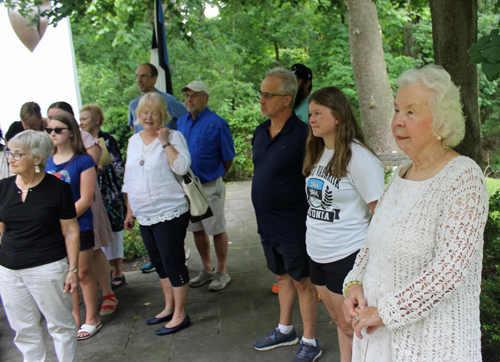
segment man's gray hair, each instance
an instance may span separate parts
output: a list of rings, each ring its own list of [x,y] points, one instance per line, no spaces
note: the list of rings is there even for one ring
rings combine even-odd
[[[459,88],[453,83],[449,74],[443,67],[436,65],[427,65],[419,69],[413,68],[402,73],[398,78],[395,83],[401,87],[410,86],[423,85],[430,89],[428,99],[433,118],[433,122],[431,128],[435,136],[441,136],[443,147],[453,147],[459,144],[465,136],[465,117],[462,110],[462,105],[460,101],[460,93]]]
[[[31,152],[32,158],[37,158],[42,157],[42,160],[38,166],[43,171],[46,167],[46,163],[52,154],[54,146],[53,142],[47,134],[42,131],[26,130],[14,136],[8,143],[9,148],[17,148],[24,149]]]
[[[283,80],[282,81],[278,91],[281,94],[288,95],[292,96],[292,100],[289,106],[290,110],[294,108],[298,87],[297,83],[297,79],[294,73],[289,69],[284,68],[280,67],[277,67],[272,69],[267,72],[266,77],[272,76],[279,77]]]

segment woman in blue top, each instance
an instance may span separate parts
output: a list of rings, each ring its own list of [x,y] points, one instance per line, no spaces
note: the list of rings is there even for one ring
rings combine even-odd
[[[97,284],[92,271],[93,250],[94,244],[93,217],[90,207],[93,199],[96,178],[95,163],[87,153],[83,145],[78,125],[75,119],[70,113],[61,112],[49,118],[48,126],[45,130],[50,136],[54,146],[54,153],[47,163],[46,172],[54,175],[66,182],[70,183],[77,213],[77,218],[80,228],[80,234],[79,275],[86,308],[86,319],[85,324],[81,324],[78,299],[78,293],[73,293],[73,313],[79,330],[77,336],[79,340],[91,338],[102,326],[97,314],[98,300],[98,293]]]

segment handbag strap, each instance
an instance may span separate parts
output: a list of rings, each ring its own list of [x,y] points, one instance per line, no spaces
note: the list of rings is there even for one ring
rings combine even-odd
[[[66,171],[66,170],[76,157],[78,155],[75,153],[66,166],[63,170],[63,172]]]

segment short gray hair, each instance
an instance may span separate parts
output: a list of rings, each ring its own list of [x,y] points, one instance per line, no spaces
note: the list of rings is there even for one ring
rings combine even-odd
[[[289,95],[293,98],[289,106],[290,109],[293,109],[295,102],[298,88],[296,75],[289,69],[284,68],[280,67],[277,67],[272,69],[267,72],[266,77],[273,76],[282,78],[281,84],[279,88],[279,93],[282,94]]]
[[[432,131],[436,137],[441,136],[443,147],[453,147],[459,144],[463,139],[465,135],[465,117],[462,110],[462,104],[460,100],[460,93],[459,88],[453,83],[449,74],[443,67],[436,65],[427,65],[419,69],[414,68],[406,71],[401,74],[395,82],[400,87],[406,86],[423,85],[430,89],[433,94],[429,94],[429,102],[433,118]]]
[[[156,110],[160,112],[161,116],[161,121],[160,128],[165,126],[171,118],[170,114],[168,112],[167,104],[164,98],[157,92],[152,92],[144,95],[140,98],[138,105],[135,112],[137,118],[134,124],[139,125],[140,123],[140,113],[145,105],[150,105]]]
[[[10,147],[14,147],[27,150],[31,152],[32,158],[37,158],[42,157],[42,160],[39,165],[40,169],[43,170],[46,168],[46,163],[52,154],[54,146],[52,141],[48,135],[44,132],[31,130],[25,130],[15,136],[9,140],[8,145]]]

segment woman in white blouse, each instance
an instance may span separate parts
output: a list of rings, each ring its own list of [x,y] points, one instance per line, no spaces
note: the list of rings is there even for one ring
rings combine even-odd
[[[399,90],[396,97],[392,131],[398,147],[411,159],[398,168],[380,198],[369,228],[365,243],[358,255],[353,269],[344,281],[346,319],[352,323],[356,336],[353,345],[353,361],[459,361],[468,362],[481,361],[479,306],[482,260],[483,233],[488,213],[488,195],[482,171],[474,161],[459,154],[450,148],[460,143],[465,134],[465,121],[461,108],[459,90],[452,82],[449,74],[442,67],[432,65],[419,69],[409,69],[398,78]]]
[[[185,175],[190,168],[191,160],[186,141],[180,132],[168,129],[164,127],[170,118],[166,102],[159,93],[153,92],[142,97],[136,110],[137,117],[144,130],[132,136],[129,141],[125,170],[123,192],[127,194],[127,214],[124,222],[126,230],[132,230],[136,218],[139,224],[142,237],[150,258],[160,278],[165,300],[165,308],[145,323],[151,325],[169,322],[155,332],[159,335],[174,333],[190,325],[190,319],[186,312],[186,306],[189,288],[189,275],[185,264],[184,241],[189,220],[189,205],[188,200],[179,181],[179,176]]]

